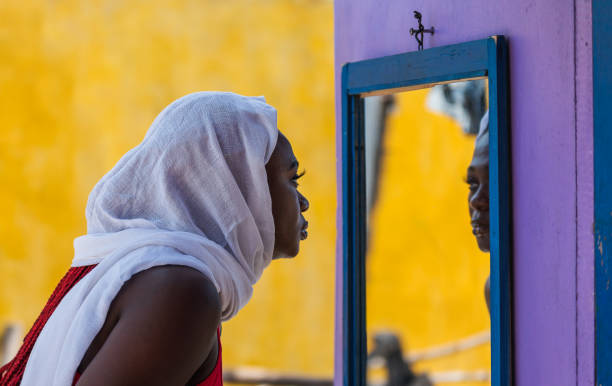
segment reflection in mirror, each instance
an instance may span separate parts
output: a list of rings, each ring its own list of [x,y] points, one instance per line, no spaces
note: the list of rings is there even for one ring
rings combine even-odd
[[[463,385],[487,385],[490,378],[490,321],[483,289],[489,276],[488,233],[489,210],[488,191],[488,155],[487,80],[473,80],[434,86],[427,89],[365,98],[366,188],[367,200],[366,317],[368,340],[368,385]]]

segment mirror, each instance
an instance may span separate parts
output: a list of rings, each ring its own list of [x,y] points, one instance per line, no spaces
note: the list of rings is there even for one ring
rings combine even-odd
[[[423,89],[363,97],[365,156],[366,229],[365,280],[367,351],[367,384],[397,386],[459,385],[473,386],[490,384],[491,361],[489,312],[485,296],[485,287],[489,274],[489,147],[488,124],[488,83],[486,78],[441,84]]]
[[[340,368],[343,385],[392,384],[396,378],[403,384],[473,385],[490,383],[495,386],[512,386],[512,228],[509,109],[508,96],[508,46],[504,36],[493,36],[485,39],[347,63],[342,68],[342,239],[337,316],[337,343],[341,349]],[[468,208],[468,193],[479,197],[480,210],[489,212],[488,234],[484,218]],[[467,174],[475,148],[476,138],[486,146],[476,146],[479,162],[489,166]],[[488,136],[477,137],[485,110],[488,117]],[[489,315],[484,300],[484,283],[488,275],[490,286]],[[388,357],[394,345],[402,349],[400,356]]]

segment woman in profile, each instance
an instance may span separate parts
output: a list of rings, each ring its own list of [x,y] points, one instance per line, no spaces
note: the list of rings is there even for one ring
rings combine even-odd
[[[479,249],[484,252],[489,253],[490,249],[489,222],[489,114],[487,110],[481,121],[478,134],[475,143],[475,147],[472,159],[467,170],[467,182],[469,186],[468,202],[471,221],[472,231],[476,239]],[[485,284],[485,298],[487,306],[490,312],[490,285],[488,277]]]
[[[296,256],[300,241],[307,237],[307,223],[302,214],[309,206],[307,199],[298,192],[298,162],[288,141],[276,128],[276,111],[261,98],[246,97],[230,93],[200,92],[182,97],[163,110],[150,127],[143,141],[123,156],[116,166],[99,181],[89,196],[86,210],[87,234],[74,240],[75,254],[71,268],[55,290],[15,358],[0,370],[0,385],[215,385],[222,385],[220,324],[234,316],[250,299],[253,287],[272,259]]]

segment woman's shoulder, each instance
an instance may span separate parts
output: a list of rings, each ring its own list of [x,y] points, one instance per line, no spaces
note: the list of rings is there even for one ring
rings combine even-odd
[[[112,304],[107,321],[114,320],[107,335],[102,337],[105,342],[90,362],[82,363],[84,371],[81,381],[90,384],[184,384],[211,355],[216,358],[217,330],[220,320],[220,300],[215,286],[206,276],[191,268],[179,266],[159,266],[138,273],[125,283]]]
[[[216,288],[210,279],[200,272],[190,267],[173,265],[167,265],[150,268],[137,274],[127,281],[118,295],[116,305],[121,315],[128,315],[134,313],[146,313],[162,322],[182,322],[181,318],[186,318],[197,321],[196,325],[203,327],[209,325],[211,331],[215,332],[220,320],[220,299]]]

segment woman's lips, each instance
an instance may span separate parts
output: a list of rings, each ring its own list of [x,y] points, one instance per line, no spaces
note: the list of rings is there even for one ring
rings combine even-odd
[[[305,240],[308,236],[308,230],[307,232],[308,225],[308,221],[305,221],[303,226],[300,232],[300,240]]]
[[[473,228],[472,233],[477,237],[482,237],[488,234],[489,232],[489,227],[482,224],[474,223],[473,222],[472,227]]]

